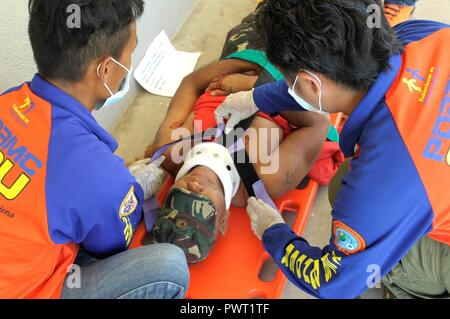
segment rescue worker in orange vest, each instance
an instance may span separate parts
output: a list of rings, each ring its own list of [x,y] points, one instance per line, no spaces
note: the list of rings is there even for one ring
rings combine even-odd
[[[373,17],[368,9],[378,6],[381,13],[381,0],[268,0],[257,11],[258,28],[263,38],[269,60],[283,72],[285,80],[257,88],[253,91],[231,94],[216,111],[218,124],[228,117],[228,128],[260,110],[271,114],[281,111],[310,111],[322,114],[342,112],[349,116],[340,136],[340,147],[347,157],[352,157],[347,173],[338,184],[339,191],[331,192],[333,226],[329,244],[323,248],[313,247],[303,238],[292,232],[278,212],[265,203],[250,198],[248,208],[254,231],[286,276],[301,289],[317,297],[326,298],[355,298],[382,280],[391,293],[400,298],[421,297],[448,298],[450,290],[450,92],[450,27],[443,23],[416,20],[406,21],[390,28],[385,17],[379,14],[380,27],[372,26]]]
[[[39,73],[29,82],[7,91],[0,96],[0,298],[183,298],[189,281],[189,274],[184,253],[178,247],[165,244],[148,246],[128,251],[136,226],[142,221],[143,201],[158,192],[165,175],[159,165],[162,158],[152,163],[139,162],[126,169],[123,160],[113,154],[118,146],[114,138],[98,124],[91,114],[92,109],[104,106],[112,107],[127,93],[132,75],[131,55],[137,45],[136,20],[143,14],[144,4],[142,0],[83,1],[79,0],[31,0],[29,4],[30,15],[29,34]],[[81,24],[77,27],[68,22],[68,13],[78,11]]]

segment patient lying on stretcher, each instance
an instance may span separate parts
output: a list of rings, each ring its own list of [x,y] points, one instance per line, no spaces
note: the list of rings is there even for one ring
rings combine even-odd
[[[191,143],[176,145],[165,153],[166,160],[163,167],[177,179],[167,196],[152,233],[155,242],[169,242],[177,245],[185,251],[188,261],[192,263],[200,261],[206,258],[220,233],[224,234],[227,228],[230,206],[246,207],[251,190],[249,186],[255,177],[261,181],[270,197],[276,199],[298,186],[307,174],[320,183],[326,184],[337,167],[332,155],[326,155],[322,148],[329,129],[329,120],[321,115],[305,112],[286,113],[273,116],[259,113],[251,123],[242,141],[248,154],[248,164],[241,165],[241,157],[214,143],[201,143],[192,148]],[[256,16],[253,11],[238,25],[228,32],[220,60],[198,70],[185,78],[171,102],[168,112],[153,143],[147,149],[146,156],[151,157],[159,147],[178,139],[180,135],[184,136],[205,131],[216,126],[214,111],[222,102],[227,94],[250,90],[260,85],[283,79],[282,75],[267,59],[256,29]],[[326,165],[314,164],[320,151],[320,163],[326,162]],[[331,149],[338,147],[335,142]]]
[[[197,262],[206,258],[219,233],[225,234],[227,226],[230,205],[245,207],[249,195],[237,171],[229,151],[224,147],[213,142],[199,144],[184,154],[179,154],[186,146],[168,150],[165,154],[166,160],[163,167],[176,177],[176,181],[169,193],[155,227],[153,234],[156,242],[171,242],[183,248],[190,262]],[[255,117],[242,140],[252,166],[258,177],[263,183],[270,197],[274,200],[295,188],[305,177],[315,162],[326,139],[329,127],[329,121],[326,117],[310,112],[287,112],[276,116],[260,113]],[[214,112],[224,99],[226,94],[244,90],[251,90],[257,81],[262,69],[258,65],[245,61],[232,59],[214,63],[195,72],[185,78],[172,101],[165,119],[160,127],[153,144],[148,147],[146,155],[151,156],[160,147],[177,139],[180,132],[186,131],[193,134],[205,131],[216,126]],[[180,155],[184,161],[178,164]],[[188,150],[192,146],[188,141]]]

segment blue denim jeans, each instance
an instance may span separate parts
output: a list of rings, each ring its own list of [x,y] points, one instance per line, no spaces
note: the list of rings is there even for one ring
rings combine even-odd
[[[189,283],[189,271],[185,255],[181,249],[171,244],[156,244],[126,251],[102,260],[95,259],[82,250],[74,263],[79,267],[80,285],[68,285],[70,273],[69,273],[63,286],[62,299],[183,299]]]
[[[399,5],[410,6],[414,6],[417,1],[418,0],[385,0],[384,3],[387,4]]]

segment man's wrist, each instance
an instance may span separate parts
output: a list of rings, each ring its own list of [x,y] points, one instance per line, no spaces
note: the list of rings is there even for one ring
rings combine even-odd
[[[285,225],[287,224],[283,221],[277,221],[273,223],[268,226],[263,233],[261,238],[264,238],[265,233],[273,229],[275,226],[280,225]]]

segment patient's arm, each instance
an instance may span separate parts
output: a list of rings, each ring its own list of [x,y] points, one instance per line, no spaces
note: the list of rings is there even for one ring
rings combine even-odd
[[[206,91],[210,91],[212,95],[217,96],[226,96],[235,93],[243,91],[249,91],[253,89],[257,81],[259,76],[253,72],[249,72],[245,74],[239,74],[221,75],[214,79],[208,87]]]
[[[254,165],[258,174],[262,179],[267,189],[270,196],[275,199],[283,195],[298,186],[311,169],[318,157],[326,139],[330,123],[328,117],[311,112],[285,112],[280,114],[292,124],[301,128],[292,133],[274,150],[270,156],[271,164],[263,164],[260,160]],[[272,165],[278,169],[272,173],[266,174],[267,168]]]
[[[237,73],[256,72],[260,72],[260,66],[249,62],[232,59],[215,62],[199,69],[184,78],[181,84],[171,102],[164,120],[159,128],[154,141],[147,149],[145,156],[150,158],[156,149],[163,145],[172,142],[172,132],[177,129],[182,127],[188,129],[192,134],[193,130],[193,124],[192,109],[197,99],[201,96],[212,81],[220,75],[225,75]],[[174,165],[170,158],[170,150],[164,154],[167,160],[162,166],[172,173],[177,170],[178,165]]]

